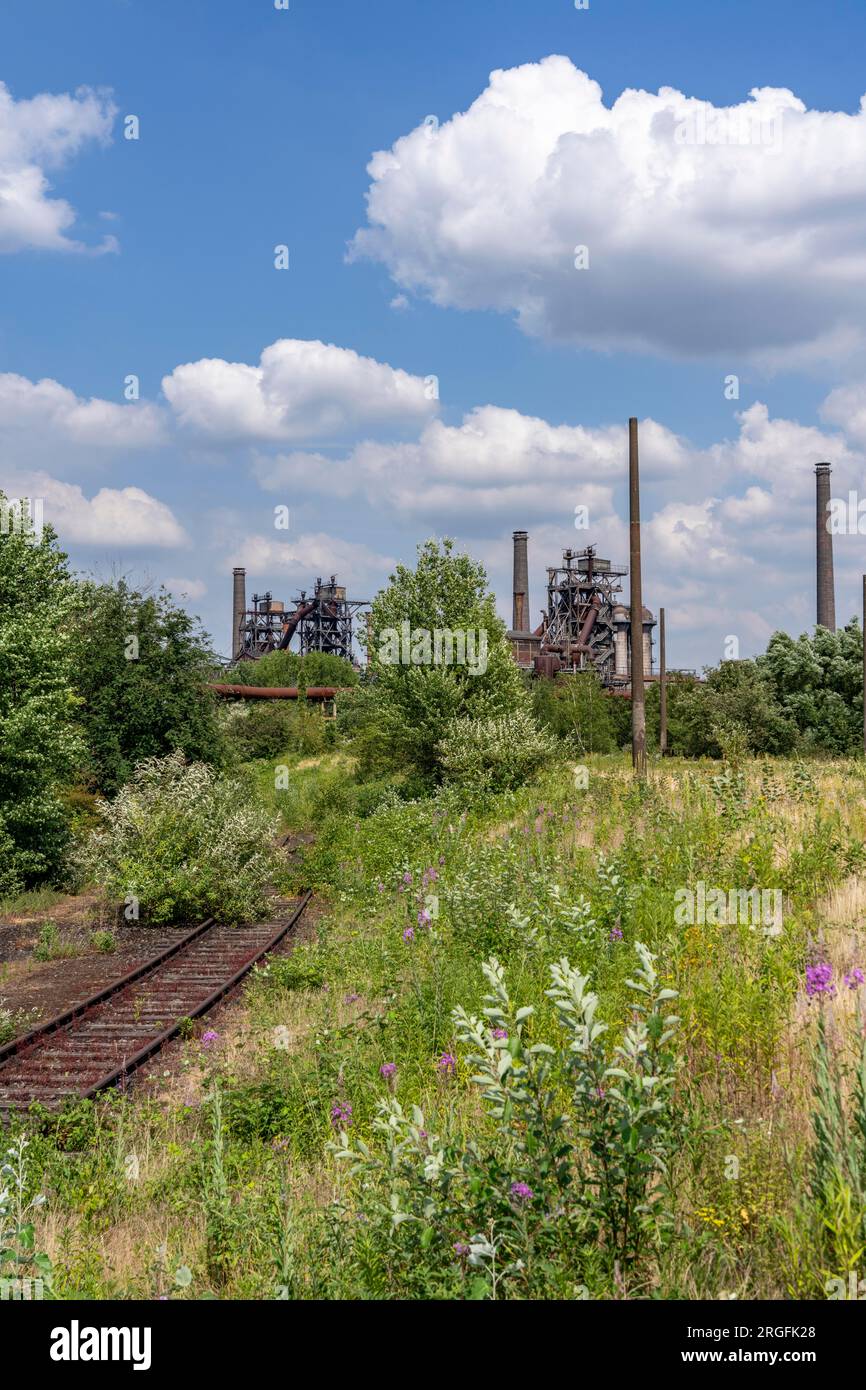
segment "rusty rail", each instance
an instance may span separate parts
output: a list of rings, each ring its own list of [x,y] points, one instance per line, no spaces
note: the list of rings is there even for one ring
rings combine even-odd
[[[298,922],[312,896],[307,891],[284,917],[247,927],[229,928],[207,919],[172,945],[91,996],[0,1048],[0,1111],[27,1107],[36,1100],[49,1108],[73,1097],[91,1098],[128,1077],[178,1034],[184,1020],[200,1017],[234,989],[258,961],[274,948]]]

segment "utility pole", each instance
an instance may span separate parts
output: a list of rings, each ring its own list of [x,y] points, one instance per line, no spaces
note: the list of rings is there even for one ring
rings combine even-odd
[[[629,420],[629,503],[630,525],[630,607],[631,663],[632,743],[633,768],[636,778],[645,779],[647,771],[646,748],[646,724],[643,656],[643,616],[641,566],[638,436],[638,420],[632,416]]]
[[[660,751],[663,757],[667,752],[668,744],[667,717],[667,684],[666,661],[665,610],[663,606],[659,611],[659,679],[660,701]]]

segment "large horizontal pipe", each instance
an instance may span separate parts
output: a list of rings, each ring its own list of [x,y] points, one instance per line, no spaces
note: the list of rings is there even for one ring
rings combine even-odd
[[[332,700],[341,688],[337,687],[310,687],[303,691],[296,687],[258,687],[241,684],[209,683],[208,687],[217,695],[230,698],[261,699],[292,699],[305,698],[316,701]]]

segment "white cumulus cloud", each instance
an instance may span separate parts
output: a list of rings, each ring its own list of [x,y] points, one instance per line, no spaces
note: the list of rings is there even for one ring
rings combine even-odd
[[[217,440],[286,441],[325,440],[376,424],[414,424],[430,417],[437,407],[422,379],[351,350],[317,341],[281,339],[264,349],[258,366],[209,358],[179,366],[162,380],[162,388],[180,423],[194,432]]]
[[[422,125],[371,159],[367,225],[356,233],[349,254],[383,261],[401,289],[426,294],[439,305],[513,312],[526,332],[594,348],[644,350],[679,356],[741,353],[773,365],[839,356],[866,344],[866,99],[857,112],[809,110],[789,89],[759,88],[738,104],[723,108],[665,86],[657,93],[630,89],[606,106],[600,86],[564,56],[493,72],[487,88],[468,109],[437,127]],[[574,269],[578,246],[588,250],[588,269]]]
[[[107,235],[100,246],[89,248],[68,234],[76,219],[76,212],[67,200],[52,195],[47,171],[62,167],[90,143],[108,143],[117,109],[108,94],[82,87],[73,94],[44,94],[16,101],[4,83],[0,82],[0,254],[32,249],[60,251],[117,250],[116,238]]]
[[[164,441],[165,433],[162,412],[157,406],[146,402],[121,404],[98,398],[83,399],[57,381],[48,378],[35,382],[14,373],[0,373],[0,435],[5,451],[14,460],[20,458],[22,450],[30,456],[41,447],[56,448],[58,443],[100,449],[135,449],[153,446]]]
[[[41,471],[17,475],[3,484],[7,496],[28,497],[42,502],[44,523],[54,526],[62,546],[70,543],[112,548],[133,547],[173,548],[189,544],[189,536],[168,506],[139,487],[102,488],[91,498],[87,497],[80,486],[58,480]]]

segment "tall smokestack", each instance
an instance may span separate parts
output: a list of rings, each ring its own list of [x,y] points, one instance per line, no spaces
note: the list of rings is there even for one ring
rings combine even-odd
[[[236,566],[233,570],[232,642],[232,660],[237,661],[242,650],[241,627],[246,609],[245,586],[245,568]]]
[[[516,530],[513,534],[513,630],[526,633],[529,629],[528,557],[528,532]]]
[[[820,462],[815,466],[816,480],[816,529],[817,551],[817,625],[834,632],[836,628],[832,536],[828,528],[831,492],[830,479],[831,465],[827,462]]]

